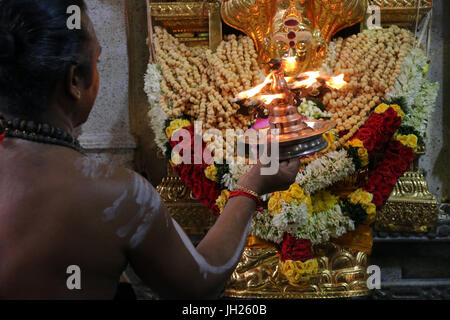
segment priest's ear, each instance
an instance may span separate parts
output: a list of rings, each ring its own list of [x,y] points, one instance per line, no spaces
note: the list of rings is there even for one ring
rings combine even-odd
[[[77,63],[73,63],[69,68],[69,69],[66,75],[66,86],[67,92],[71,98],[75,99],[76,100],[80,100],[82,95],[82,90],[84,86],[83,74],[82,73],[80,69],[80,67]]]

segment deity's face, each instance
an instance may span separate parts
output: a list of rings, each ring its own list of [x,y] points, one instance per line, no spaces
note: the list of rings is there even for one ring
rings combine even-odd
[[[222,17],[227,24],[244,32],[251,37],[255,42],[262,64],[269,62],[272,58],[293,57],[288,59],[296,64],[290,64],[288,72],[293,74],[317,68],[322,62],[326,54],[328,43],[333,35],[343,28],[350,26],[362,20],[367,9],[367,0],[222,0]]]

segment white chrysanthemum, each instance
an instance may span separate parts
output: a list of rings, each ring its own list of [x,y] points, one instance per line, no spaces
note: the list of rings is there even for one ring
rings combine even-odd
[[[229,164],[229,172],[223,175],[221,183],[229,190],[234,190],[240,177],[246,173],[250,170],[252,166],[243,164],[242,164],[233,163]]]
[[[404,97],[408,107],[408,112],[403,121],[403,125],[413,126],[423,137],[426,131],[428,121],[435,106],[435,102],[439,88],[439,83],[431,83],[426,79],[424,70],[427,64],[427,59],[423,50],[419,48],[414,48],[403,62],[401,72],[395,83],[392,91],[387,94],[387,99]]]
[[[307,193],[312,194],[317,191],[325,188],[341,180],[355,172],[355,168],[352,160],[344,149],[341,150],[329,152],[308,164],[305,169],[298,173],[296,181]]]
[[[337,238],[352,230],[355,228],[354,223],[351,219],[343,214],[339,205],[337,203],[334,207],[326,211],[313,214],[309,219],[307,224],[305,224],[303,228],[292,234],[298,238],[309,239],[314,245],[328,241],[332,238]]]
[[[282,208],[281,213],[276,215],[272,218],[267,210],[263,213],[257,214],[252,223],[249,234],[257,236],[262,239],[277,243],[281,242],[285,233],[289,233],[297,238],[308,239],[314,244],[318,244],[328,241],[332,238],[338,238],[355,228],[354,222],[348,217],[343,214],[341,208],[338,204],[328,210],[311,215],[308,208],[305,203],[297,204],[282,202]]]
[[[155,141],[158,147],[165,153],[167,149],[166,146],[168,139],[164,131],[164,126],[167,119],[167,114],[159,107],[160,95],[161,97],[160,84],[162,79],[162,75],[157,65],[155,64],[148,64],[147,71],[144,78],[144,89],[147,95],[149,103],[149,110],[148,115],[150,122],[151,127],[155,135]]]
[[[275,243],[281,243],[283,239],[284,231],[277,228],[272,224],[272,217],[266,209],[264,212],[258,214],[253,218],[249,232],[250,235],[254,235],[263,240],[271,241]]]
[[[421,88],[417,96],[415,97],[413,106],[411,107],[409,112],[404,119],[403,124],[414,127],[423,137],[427,129],[427,125],[435,106],[435,103],[437,96],[439,88],[439,83],[431,83],[424,79]]]
[[[424,80],[424,69],[427,63],[427,59],[422,49],[418,48],[414,48],[410,53],[403,61],[400,74],[396,80],[392,91],[387,94],[387,99],[404,97],[408,106],[411,107],[414,103],[415,97],[418,95]]]
[[[291,234],[296,234],[300,230],[304,228],[307,224],[309,219],[309,210],[306,204],[303,202],[298,205],[291,203],[287,203],[282,200],[282,209],[280,213],[274,216],[272,220],[272,224],[280,230],[287,232]]]

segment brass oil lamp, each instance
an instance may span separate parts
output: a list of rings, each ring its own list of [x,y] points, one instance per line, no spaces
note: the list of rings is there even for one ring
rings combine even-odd
[[[268,134],[268,144],[273,138],[278,139],[280,148],[280,160],[284,160],[292,158],[306,156],[325,149],[328,145],[327,141],[324,139],[323,134],[335,127],[335,122],[328,120],[324,121],[314,120],[303,120],[304,118],[298,111],[295,101],[300,96],[306,96],[314,91],[321,92],[323,87],[322,83],[326,81],[335,80],[340,77],[333,78],[326,76],[320,76],[317,72],[317,77],[310,79],[304,75],[294,78],[288,78],[292,82],[290,86],[285,77],[286,60],[278,59],[272,59],[270,63],[270,71],[264,82],[252,89],[239,93],[235,101],[241,108],[240,112],[244,114],[255,114],[260,118],[269,118],[269,127],[261,130],[266,130],[271,129]],[[276,138],[270,133],[277,129],[278,134]],[[304,80],[294,81],[297,79],[302,79]],[[309,85],[316,84],[316,86]]]

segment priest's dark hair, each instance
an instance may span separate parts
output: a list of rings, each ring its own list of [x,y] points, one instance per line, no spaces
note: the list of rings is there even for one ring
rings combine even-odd
[[[87,33],[82,29],[69,29],[67,25],[68,20],[71,15],[67,12],[70,6],[77,5],[83,13],[86,9],[84,0],[0,0],[0,113],[26,118],[38,117],[45,111],[57,82],[63,80],[70,65],[77,64],[88,69],[90,61],[87,57],[81,57],[80,52],[87,38]]]

